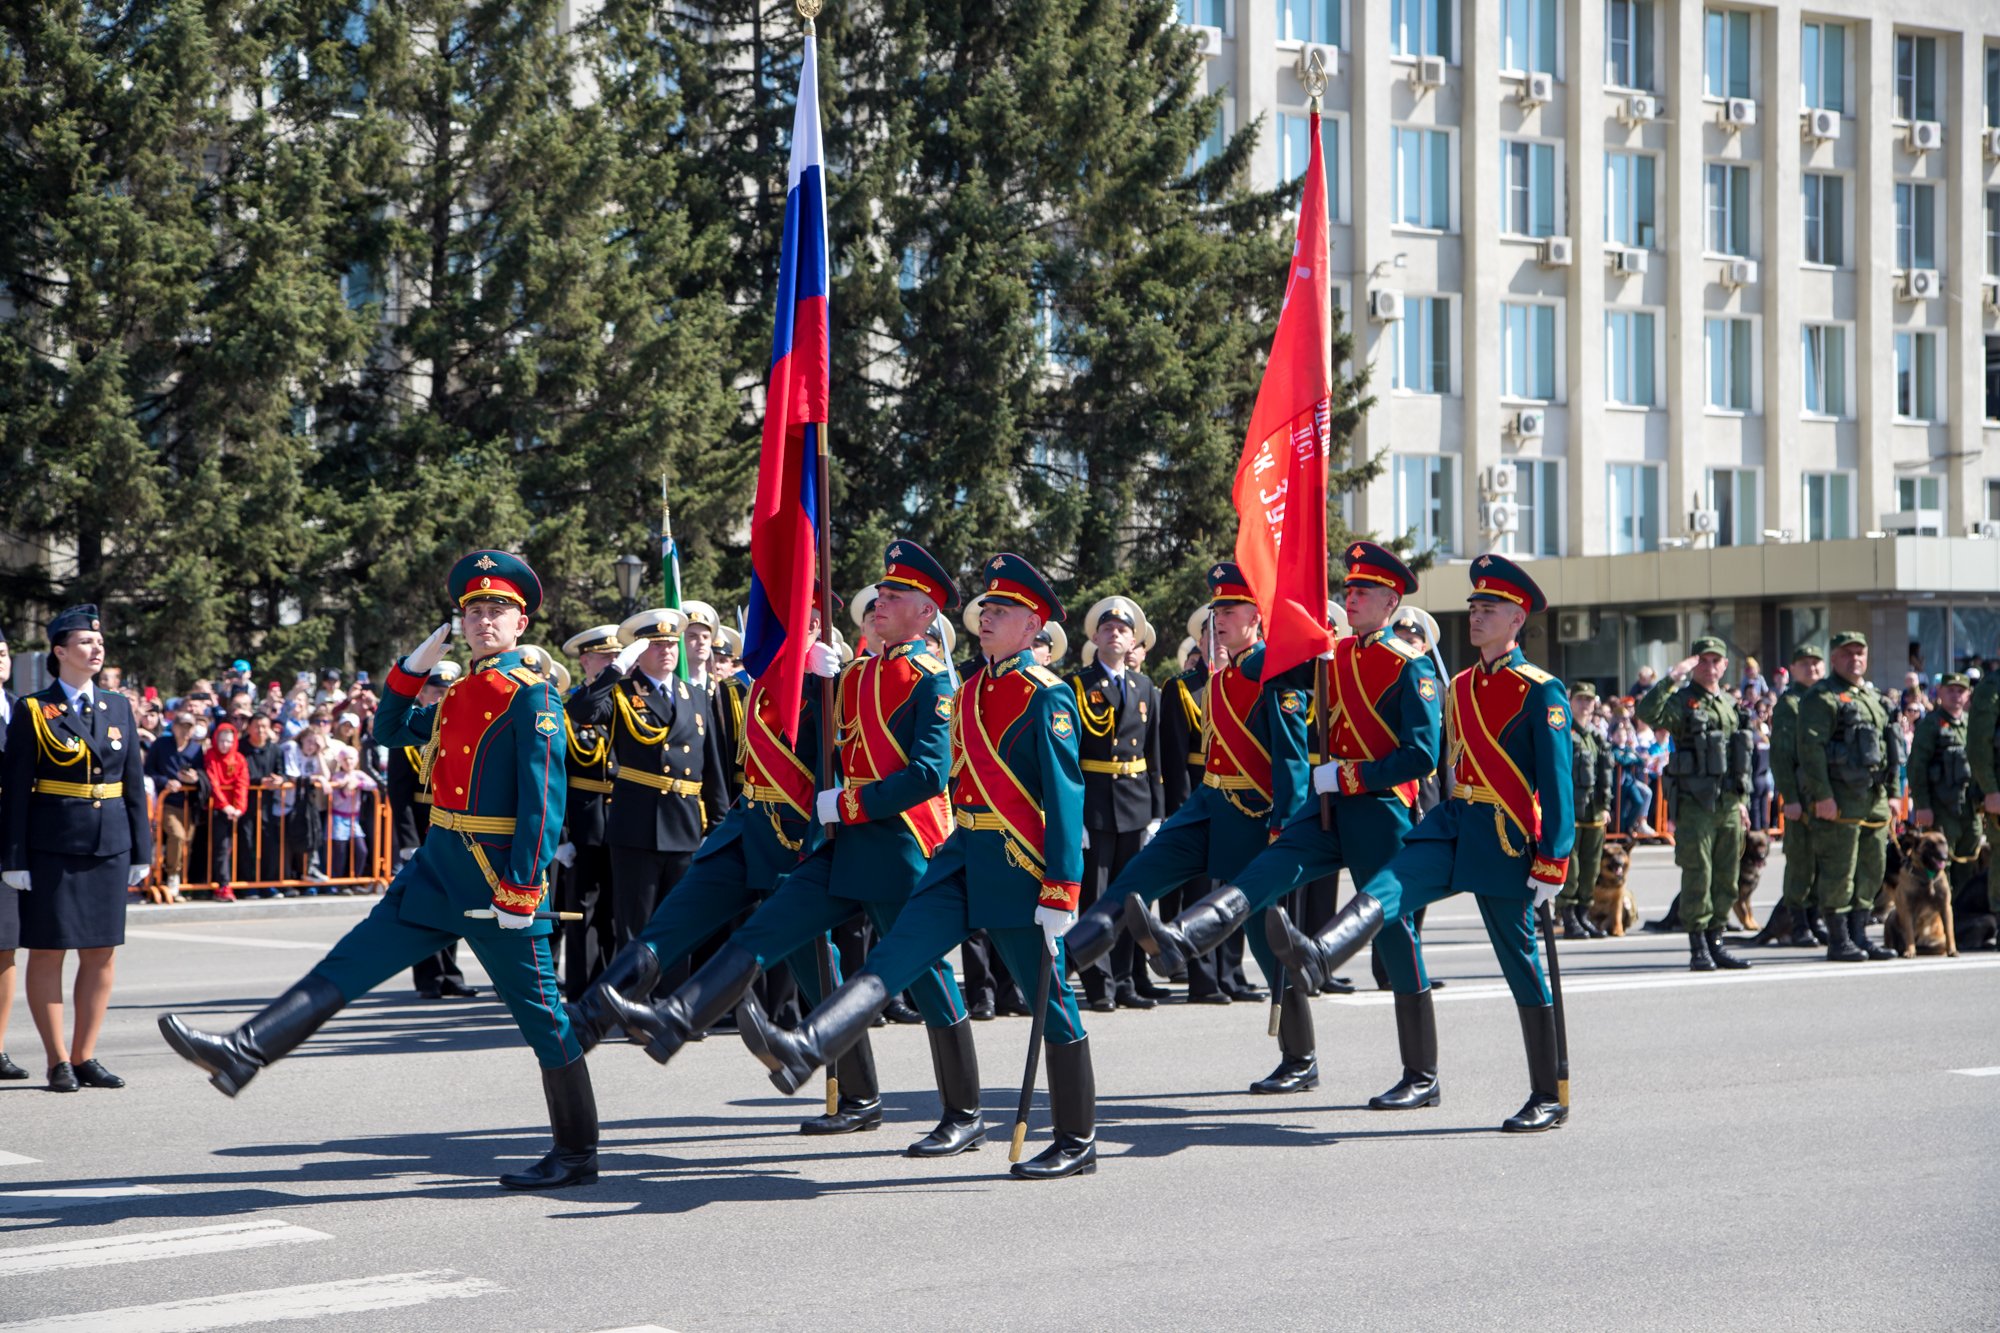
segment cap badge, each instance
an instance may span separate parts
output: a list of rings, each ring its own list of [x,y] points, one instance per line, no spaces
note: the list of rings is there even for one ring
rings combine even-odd
[[[480,558],[475,563],[475,567],[484,570],[490,570],[498,567],[498,563],[492,559],[490,555],[482,554]]]
[[[482,577],[480,581],[480,585],[482,589],[490,589],[492,586],[492,579],[489,577]]]

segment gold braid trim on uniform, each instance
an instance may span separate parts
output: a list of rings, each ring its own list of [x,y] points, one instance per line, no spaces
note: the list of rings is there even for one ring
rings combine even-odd
[[[614,689],[614,698],[617,712],[634,739],[646,746],[663,746],[667,743],[671,726],[654,727],[640,720],[638,713],[632,702],[633,697],[628,691]]]
[[[1087,698],[1087,690],[1079,673],[1071,677],[1070,684],[1076,699],[1083,726],[1088,734],[1100,738],[1112,737],[1116,728],[1116,716],[1108,700],[1101,712],[1093,713]]]
[[[565,710],[564,723],[569,754],[581,767],[590,768],[600,766],[604,760],[609,741],[608,735],[598,735],[594,748],[586,747],[580,739],[569,716]]]
[[[50,765],[61,769],[83,763],[88,751],[81,738],[65,741],[56,737],[49,727],[40,705],[27,700],[21,700],[15,705],[28,707],[39,750],[42,756]]]

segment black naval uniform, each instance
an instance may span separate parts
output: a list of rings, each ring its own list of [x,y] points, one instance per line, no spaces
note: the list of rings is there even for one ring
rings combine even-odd
[[[608,728],[576,721],[584,706],[585,687],[579,685],[566,699],[568,797],[565,838],[575,852],[571,866],[560,868],[556,884],[560,910],[582,913],[583,921],[570,923],[564,933],[564,990],[568,999],[578,999],[605,967],[615,949],[610,851],[606,843],[608,803],[613,786],[610,776],[610,740]]]
[[[1160,735],[1163,808],[1168,816],[1178,810],[1202,783],[1206,763],[1202,748],[1203,714],[1207,671],[1196,667],[1170,679],[1162,690]],[[1215,951],[1188,957],[1188,999],[1192,1002],[1228,1003],[1230,996],[1222,989],[1219,958],[1233,953],[1239,967],[1243,949],[1242,932],[1236,932]],[[1183,905],[1200,901],[1212,888],[1204,875],[1163,898],[1158,911],[1177,915]]]
[[[744,713],[748,690],[743,682],[735,677],[722,677],[711,672],[704,687],[710,700],[710,728],[724,763],[723,780],[729,804],[733,805],[743,786],[743,759]]]
[[[415,854],[430,823],[431,796],[423,771],[423,751],[415,746],[390,746],[384,785],[392,816],[393,873]],[[424,998],[439,998],[448,991],[454,994],[472,995],[457,960],[458,941],[454,940],[441,950],[411,966],[414,988]]]
[[[1088,908],[1140,850],[1147,825],[1166,817],[1161,752],[1161,700],[1158,688],[1142,673],[1128,669],[1115,678],[1100,659],[1069,679],[1080,711],[1079,749],[1084,785],[1084,825],[1089,842],[1085,850],[1080,909]],[[1091,1007],[1102,1008],[1112,1001],[1138,1004],[1133,965],[1136,947],[1128,932],[1105,957],[1078,970]]]

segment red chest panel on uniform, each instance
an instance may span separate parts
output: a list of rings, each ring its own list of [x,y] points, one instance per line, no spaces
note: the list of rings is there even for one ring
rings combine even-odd
[[[813,797],[814,782],[812,773],[784,740],[775,700],[760,682],[752,687],[745,733],[745,781],[753,787],[777,789],[801,815],[807,812]]]
[[[962,688],[952,721],[955,782],[952,789],[953,805],[1000,809],[993,803],[1019,791],[997,748],[1008,730],[1024,716],[1037,690],[1034,682],[1018,669],[996,679],[983,671],[974,674]]]
[[[1249,727],[1249,720],[1261,692],[1263,683],[1228,665],[1211,680],[1210,734],[1206,754],[1205,772],[1220,777],[1241,776],[1249,778],[1263,791],[1269,792],[1272,776],[1269,754]]]
[[[475,761],[483,738],[505,715],[520,684],[501,670],[483,670],[452,684],[441,701],[435,725],[437,752],[431,775],[436,807],[457,812],[470,811],[478,789],[474,781]]]
[[[865,659],[841,678],[839,752],[841,774],[864,782],[878,780],[904,768],[908,759],[895,754],[891,719],[910,697],[922,675],[906,654],[891,659],[879,657]]]

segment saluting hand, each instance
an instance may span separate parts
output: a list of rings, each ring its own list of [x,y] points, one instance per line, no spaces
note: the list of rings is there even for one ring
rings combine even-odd
[[[649,641],[640,639],[623,647],[614,660],[613,665],[622,675],[628,674],[640,656],[642,656],[650,645]]]
[[[404,659],[403,668],[408,674],[427,676],[442,658],[445,647],[451,635],[451,624],[447,621],[438,628]]]

